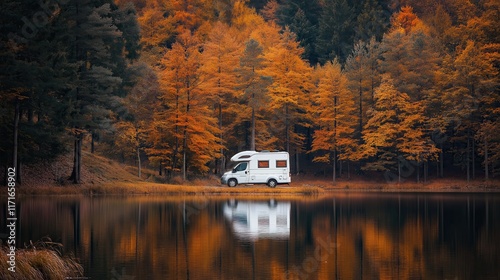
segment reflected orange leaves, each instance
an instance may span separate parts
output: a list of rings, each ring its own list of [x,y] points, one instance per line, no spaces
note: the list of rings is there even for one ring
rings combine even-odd
[[[499,260],[497,234],[500,229],[496,221],[498,210],[494,203],[480,206],[463,200],[449,201],[445,207],[440,196],[434,201],[420,202],[390,199],[379,194],[378,199],[385,199],[386,203],[369,203],[356,193],[336,196],[335,201],[321,200],[315,202],[289,201],[290,234],[276,239],[265,236],[246,238],[235,231],[234,221],[229,221],[223,210],[227,204],[224,200],[158,198],[154,197],[120,198],[85,198],[77,200],[61,200],[55,203],[45,204],[35,200],[22,205],[20,220],[26,222],[30,221],[29,228],[38,233],[49,234],[56,242],[62,242],[68,251],[78,250],[76,254],[87,269],[106,271],[127,267],[127,274],[134,275],[139,279],[344,279],[408,279],[451,278],[455,275],[472,275],[473,268],[487,259],[488,266],[495,260]],[[468,232],[475,236],[471,239],[453,219],[461,214],[459,220],[471,226],[476,222],[477,232]],[[240,211],[232,211],[236,220],[240,223],[250,218]],[[464,247],[450,249],[463,240],[476,240]],[[479,212],[490,217],[487,223],[480,223]],[[259,211],[264,212],[267,202],[260,201]],[[40,213],[38,220],[32,218],[33,213]],[[240,200],[239,207],[246,203]],[[474,220],[473,212],[479,215]],[[29,231],[21,231],[25,236]]]

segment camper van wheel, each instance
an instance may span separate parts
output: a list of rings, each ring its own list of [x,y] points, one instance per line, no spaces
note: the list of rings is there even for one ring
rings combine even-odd
[[[237,180],[235,179],[230,179],[228,182],[228,186],[231,187],[235,187],[237,184]]]
[[[273,188],[277,186],[277,181],[274,179],[270,179],[267,184],[268,184],[269,187]]]

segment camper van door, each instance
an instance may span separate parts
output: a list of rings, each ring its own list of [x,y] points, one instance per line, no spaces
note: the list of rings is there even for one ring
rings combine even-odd
[[[249,167],[249,163],[247,162],[241,162],[236,166],[234,167],[233,172],[238,181],[238,184],[247,184],[249,181],[250,176]]]

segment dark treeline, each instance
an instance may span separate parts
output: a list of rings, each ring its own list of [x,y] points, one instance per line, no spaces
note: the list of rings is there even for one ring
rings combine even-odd
[[[120,110],[121,105],[118,98],[125,96],[133,73],[128,66],[138,55],[139,29],[133,4],[119,8],[111,1],[1,1],[1,43],[0,47],[1,65],[1,117],[2,141],[1,146],[3,166],[17,165],[18,182],[22,181],[20,164],[27,164],[50,160],[71,147],[74,151],[74,167],[70,178],[77,184],[80,180],[82,139],[85,134],[93,135],[99,130],[111,128],[110,117]],[[12,126],[16,122],[20,123],[18,127]]]
[[[72,151],[74,159],[73,173],[67,175],[75,183],[80,182],[82,144],[109,157],[138,165],[139,173],[143,164],[166,173],[202,174],[223,172],[232,154],[245,149],[277,149],[289,151],[294,160],[293,173],[333,172],[333,178],[378,170],[389,181],[411,176],[416,178],[458,176],[468,180],[480,176],[489,179],[497,173],[500,163],[499,73],[500,65],[500,4],[496,1],[444,0],[440,1],[344,0],[219,1],[197,0],[71,1],[5,1],[1,3],[0,78],[0,138],[1,166],[18,166],[18,182],[22,182],[20,165],[52,160],[62,153]]]

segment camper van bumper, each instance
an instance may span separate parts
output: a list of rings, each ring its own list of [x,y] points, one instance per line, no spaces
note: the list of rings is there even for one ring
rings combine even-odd
[[[221,184],[225,185],[226,184],[228,183],[226,174],[224,174],[221,178],[220,180]]]

